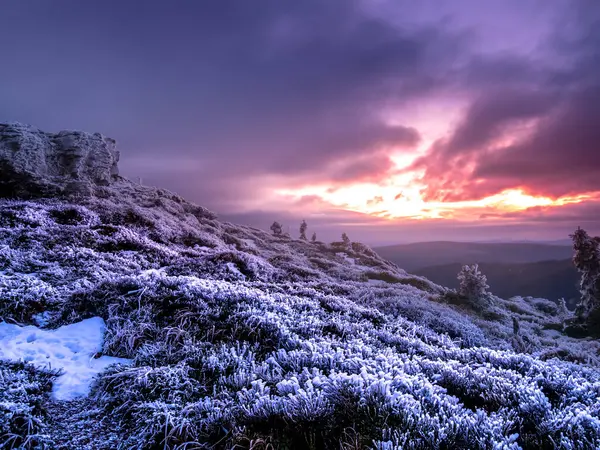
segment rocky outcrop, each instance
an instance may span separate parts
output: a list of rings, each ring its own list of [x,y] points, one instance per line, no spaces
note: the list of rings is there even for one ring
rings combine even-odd
[[[76,131],[62,131],[56,134],[44,132],[31,126],[15,123],[0,123],[0,197],[17,198],[30,198],[67,195],[92,195],[96,188],[109,185],[118,179],[118,167],[119,153],[116,149],[116,141],[97,133],[92,134]]]
[[[69,198],[96,211],[128,216],[132,208],[146,208],[157,213],[162,210],[178,218],[186,216],[194,217],[196,222],[216,219],[216,215],[207,209],[189,202],[178,195],[162,189],[133,182],[119,175],[118,166],[119,156],[115,141],[98,133],[93,134],[77,131],[62,131],[56,134],[44,132],[34,127],[17,123],[0,123],[0,198],[19,199],[44,199]],[[115,218],[106,217],[109,222]]]

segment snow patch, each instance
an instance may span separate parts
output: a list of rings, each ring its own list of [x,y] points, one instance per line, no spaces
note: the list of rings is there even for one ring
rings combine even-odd
[[[34,326],[22,326],[6,323],[0,323],[0,359],[30,362],[36,366],[42,368],[61,369],[62,373],[54,382],[52,394],[56,400],[70,400],[89,394],[91,383],[95,376],[114,363],[128,364],[132,361],[128,359],[107,356],[93,357],[102,350],[106,325],[101,317],[94,317],[53,330],[43,330]]]

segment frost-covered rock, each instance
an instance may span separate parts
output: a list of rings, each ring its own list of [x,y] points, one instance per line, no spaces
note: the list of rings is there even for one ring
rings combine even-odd
[[[0,123],[0,196],[32,198],[62,194],[90,194],[95,186],[107,186],[118,177],[118,166],[119,154],[114,140],[97,133],[92,134],[78,131],[62,131],[56,134],[44,132],[31,126],[15,123]]]

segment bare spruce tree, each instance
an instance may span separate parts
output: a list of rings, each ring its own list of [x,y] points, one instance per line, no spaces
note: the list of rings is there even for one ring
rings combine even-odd
[[[596,237],[590,237],[586,231],[579,227],[571,236],[574,250],[573,263],[581,275],[580,286],[581,299],[577,306],[576,315],[583,319],[587,319],[593,311],[600,310],[600,238]]]
[[[564,298],[559,298],[558,301],[558,315],[561,320],[565,320],[569,318],[572,314],[570,310],[568,308],[566,302]]]
[[[283,228],[282,230],[282,226],[279,222],[275,221],[274,221],[270,228],[274,235],[279,236],[282,234]]]
[[[345,233],[346,232],[342,233],[342,241],[345,245],[349,247],[351,243],[351,242],[347,234]]]
[[[303,220],[300,226],[300,239],[306,241],[307,239],[306,233],[307,229],[307,224],[305,220]]]

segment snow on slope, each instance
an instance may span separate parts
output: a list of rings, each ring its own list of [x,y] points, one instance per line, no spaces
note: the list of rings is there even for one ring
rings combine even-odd
[[[71,400],[89,393],[91,383],[94,377],[103,371],[109,366],[116,363],[127,364],[131,363],[129,359],[106,356],[94,357],[102,349],[106,325],[103,319],[94,317],[53,330],[45,330],[32,326],[20,326],[4,322],[0,324],[0,359],[31,362],[39,368],[61,369],[63,373],[54,382],[52,394],[56,400]]]

